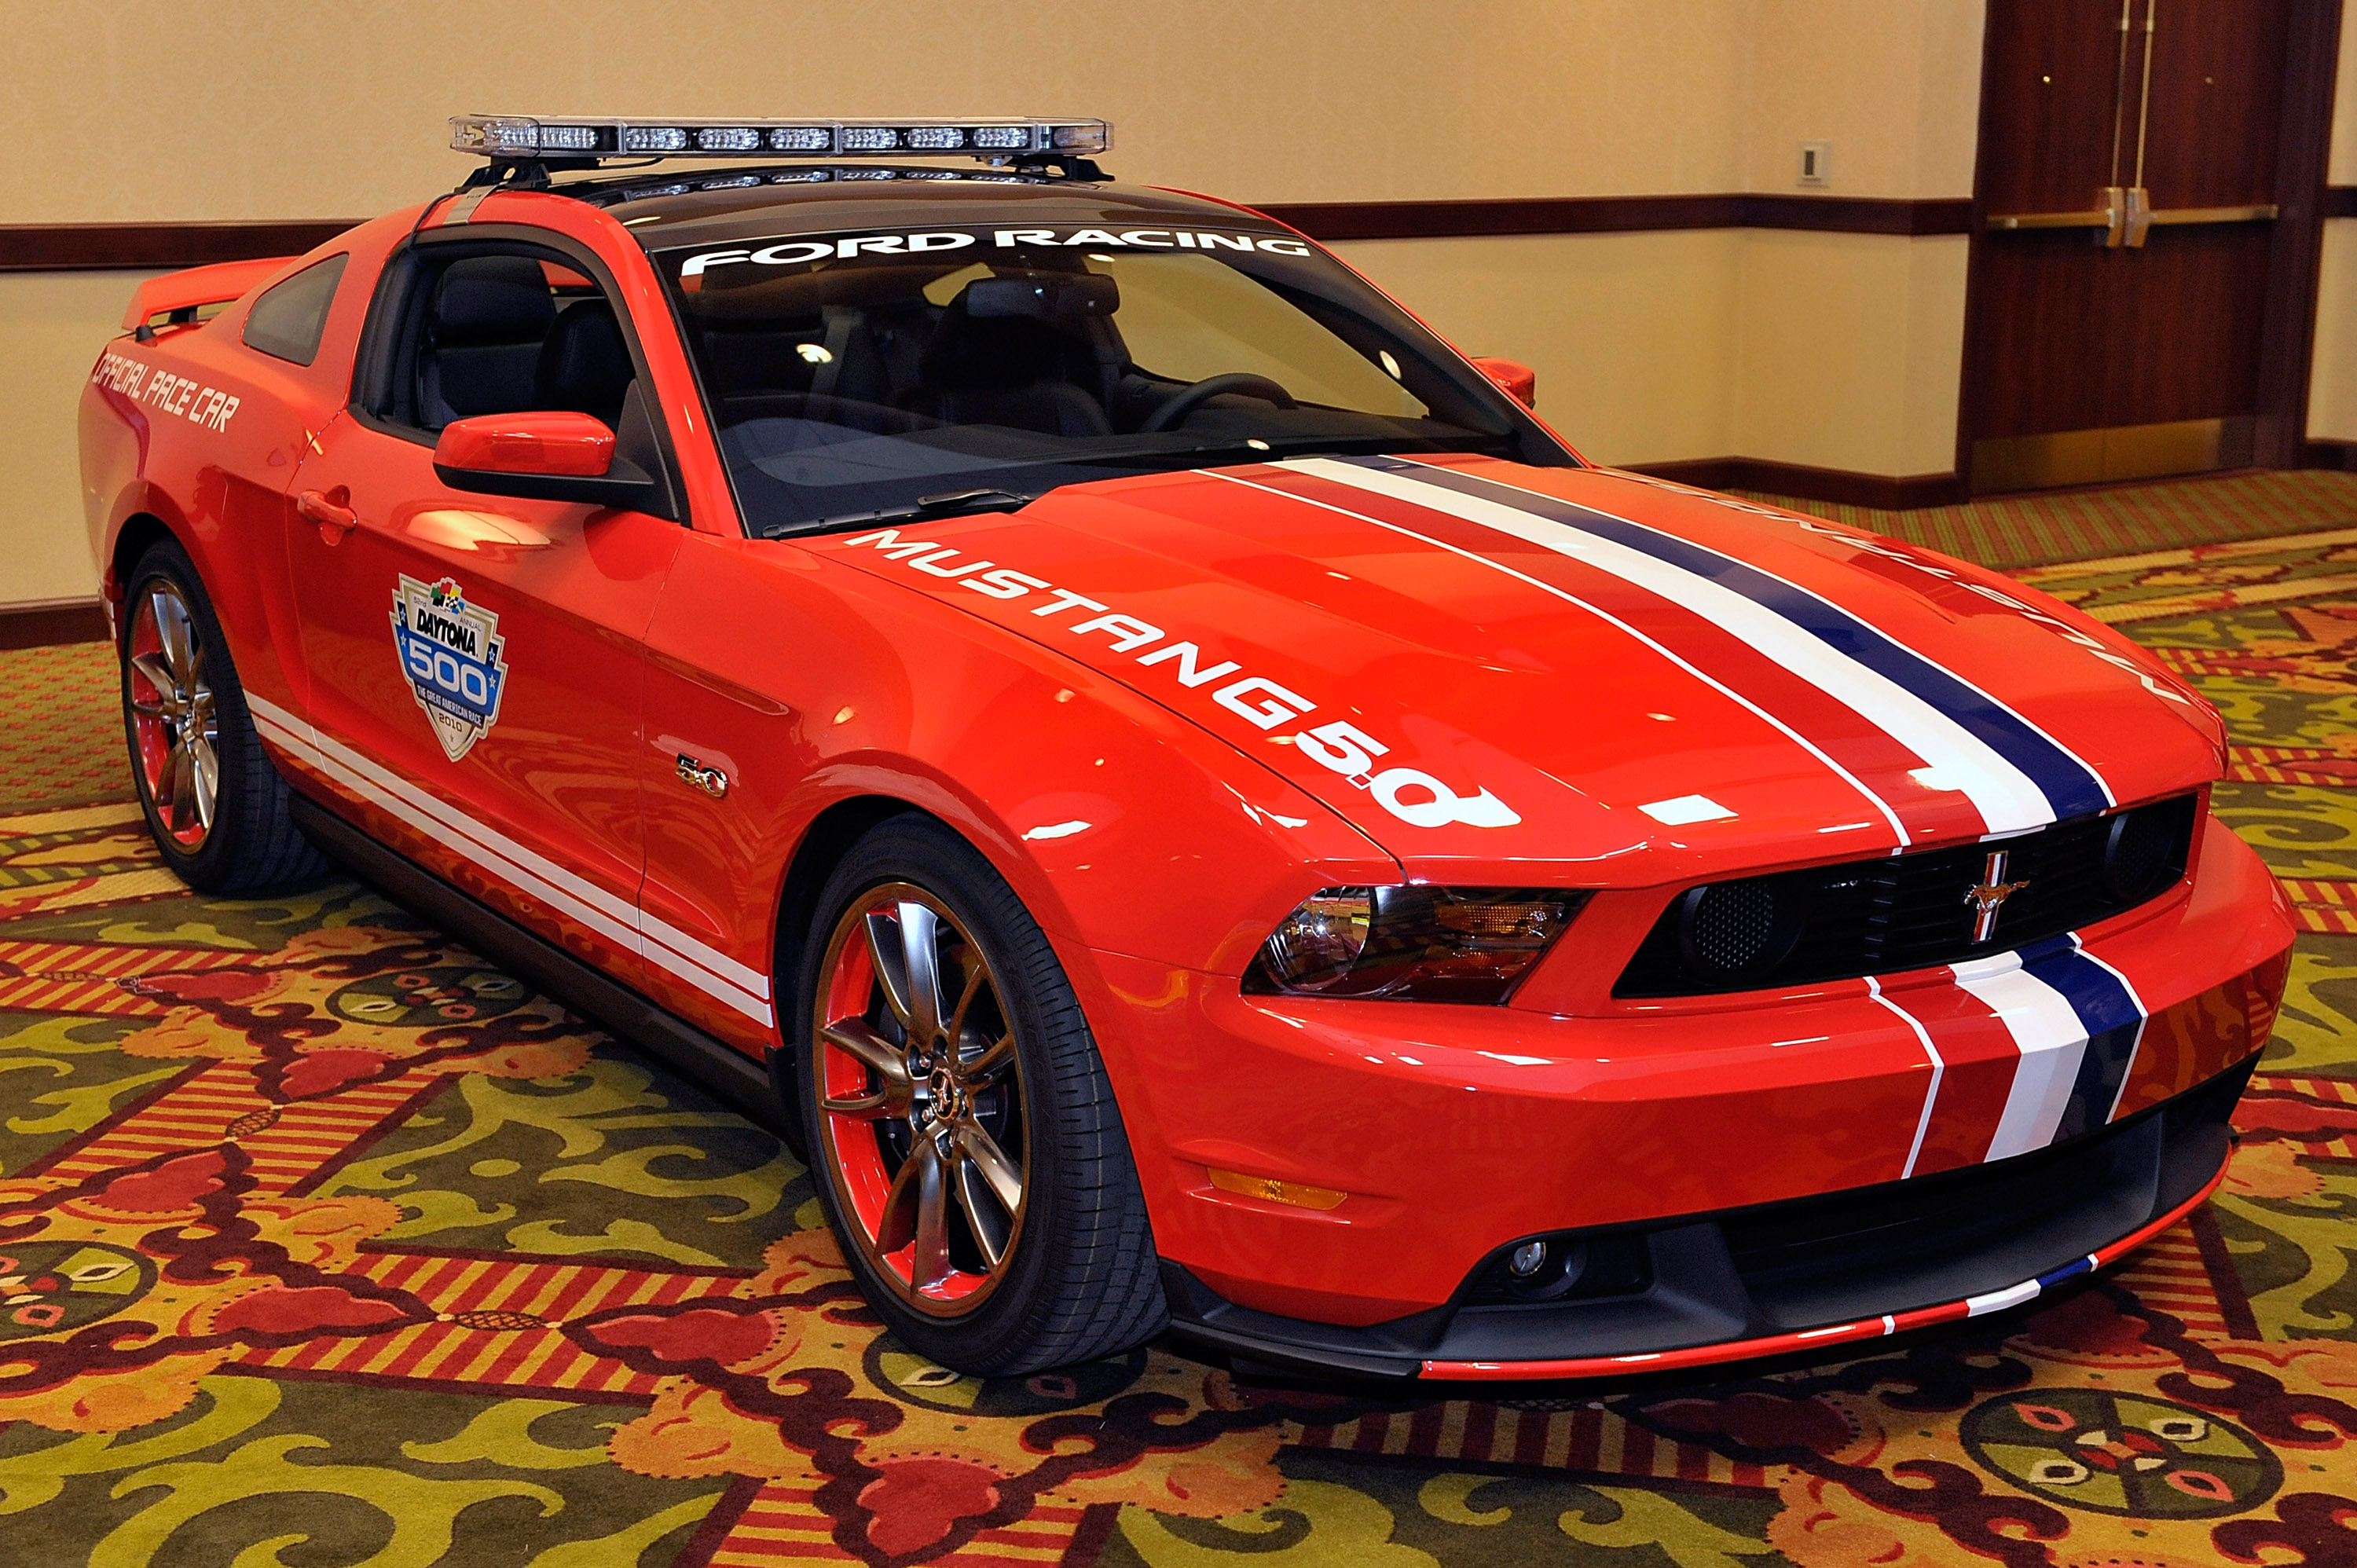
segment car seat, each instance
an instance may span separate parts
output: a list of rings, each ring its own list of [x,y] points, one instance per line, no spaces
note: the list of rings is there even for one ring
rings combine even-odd
[[[423,424],[436,430],[457,419],[479,413],[510,412],[533,406],[537,363],[557,311],[540,262],[522,256],[489,256],[462,261],[449,267],[436,287],[418,374]]]

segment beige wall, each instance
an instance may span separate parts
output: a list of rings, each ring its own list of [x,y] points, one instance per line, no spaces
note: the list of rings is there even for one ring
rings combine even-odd
[[[988,111],[1102,113],[1117,124],[1111,167],[1125,177],[1268,202],[1792,190],[1800,140],[1833,141],[1832,194],[1933,199],[1970,192],[1984,0],[1364,0],[963,3],[882,0],[855,7],[748,5],[742,0],[414,0],[394,6],[331,0],[86,4],[0,0],[0,29],[16,59],[59,65],[12,70],[0,95],[0,142],[16,151],[0,189],[0,224],[363,217],[449,187],[473,165],[446,147],[447,114],[463,110],[865,113]],[[1540,371],[1541,410],[1591,456],[1613,463],[1744,456],[1900,475],[1949,467],[1962,324],[1963,245],[1957,241],[1726,231],[1355,243],[1346,254],[1469,350],[1521,357]],[[137,275],[0,274],[0,451],[13,481],[0,495],[0,605],[89,594],[73,453],[73,403]]]
[[[1738,455],[1879,474],[1938,474],[1953,467],[1965,271],[1965,241],[1762,231],[1699,231],[1479,240],[1365,242],[1337,246],[1347,260],[1408,304],[1464,349],[1520,359],[1538,371],[1539,411],[1589,457],[1618,465]]]
[[[366,216],[452,185],[471,165],[446,148],[447,114],[461,112],[911,113],[974,111],[1102,114],[1116,122],[1122,176],[1269,201],[1788,189],[1800,137],[1835,139],[1834,189],[1872,196],[1960,195],[1969,190],[1982,0],[868,0],[857,5],[759,5],[739,0],[415,0],[391,5],[348,0],[112,0],[107,4],[0,0],[0,33],[16,61],[0,100],[0,143],[16,153],[0,194],[0,223]]]

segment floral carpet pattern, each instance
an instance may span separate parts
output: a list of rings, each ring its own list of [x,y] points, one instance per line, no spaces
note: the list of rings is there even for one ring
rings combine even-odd
[[[1259,1385],[1163,1345],[1060,1374],[978,1382],[935,1367],[884,1337],[851,1287],[801,1168],[770,1136],[371,893],[344,881],[268,902],[193,897],[156,865],[126,792],[104,649],[0,654],[0,693],[39,714],[0,761],[0,1536],[6,1561],[173,1568],[1049,1563],[1161,1568],[1590,1564],[1611,1568],[2357,1565],[2357,529],[2026,570],[2023,575],[2156,648],[2227,714],[2235,750],[2219,808],[2289,883],[2303,926],[2287,1010],[2238,1120],[2244,1138],[2219,1198],[2106,1277],[2021,1311],[1840,1361],[1729,1370],[1709,1380],[1517,1389],[1471,1401]]]

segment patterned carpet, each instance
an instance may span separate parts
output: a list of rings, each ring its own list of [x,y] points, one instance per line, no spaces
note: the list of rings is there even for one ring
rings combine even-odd
[[[2245,1139],[2219,1199],[2108,1277],[2042,1305],[1860,1359],[1683,1383],[1512,1391],[1527,1397],[1386,1402],[1251,1384],[1162,1346],[1065,1374],[978,1383],[928,1364],[882,1337],[852,1293],[802,1171],[770,1137],[350,883],[270,903],[191,897],[160,873],[127,804],[104,650],[79,647],[0,655],[0,692],[18,718],[0,773],[0,1560],[199,1568],[1066,1563],[1134,1568],[1406,1568],[1479,1563],[1703,1568],[2357,1563],[2357,529],[2025,573],[2158,648],[2226,711],[2237,745],[2222,810],[2293,886],[2305,928],[2285,1016],[2240,1118]]]

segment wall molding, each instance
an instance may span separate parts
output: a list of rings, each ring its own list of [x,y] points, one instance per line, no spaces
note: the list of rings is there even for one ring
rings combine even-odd
[[[1743,489],[1876,510],[1902,510],[1961,503],[1969,498],[1961,476],[1952,472],[1905,476],[1887,476],[1746,457],[1727,456],[1645,464],[1615,465],[1638,473],[1711,490]]]
[[[2303,442],[2299,453],[2299,467],[2307,468],[2357,470],[2357,441],[2311,438]]]
[[[300,254],[354,226],[351,220],[280,220],[248,222],[0,224],[0,272],[139,269],[173,270],[217,263]]]
[[[1322,241],[1476,237],[1749,228],[1919,236],[1967,233],[1971,205],[1968,199],[1906,199],[1726,193],[1695,195],[1267,204],[1259,209]],[[233,222],[0,224],[0,272],[167,269],[303,252],[353,227],[357,220],[322,220]]]
[[[2327,186],[2324,189],[2320,205],[2320,217],[2326,220],[2357,218],[2357,186]]]
[[[1557,234],[1743,228],[1917,236],[1968,233],[1972,205],[1969,198],[1910,199],[1725,193],[1721,194],[1336,203],[1275,203],[1259,209],[1321,241]]]
[[[99,599],[91,598],[42,601],[0,607],[0,650],[17,650],[71,643],[105,642],[110,635],[107,618]]]

